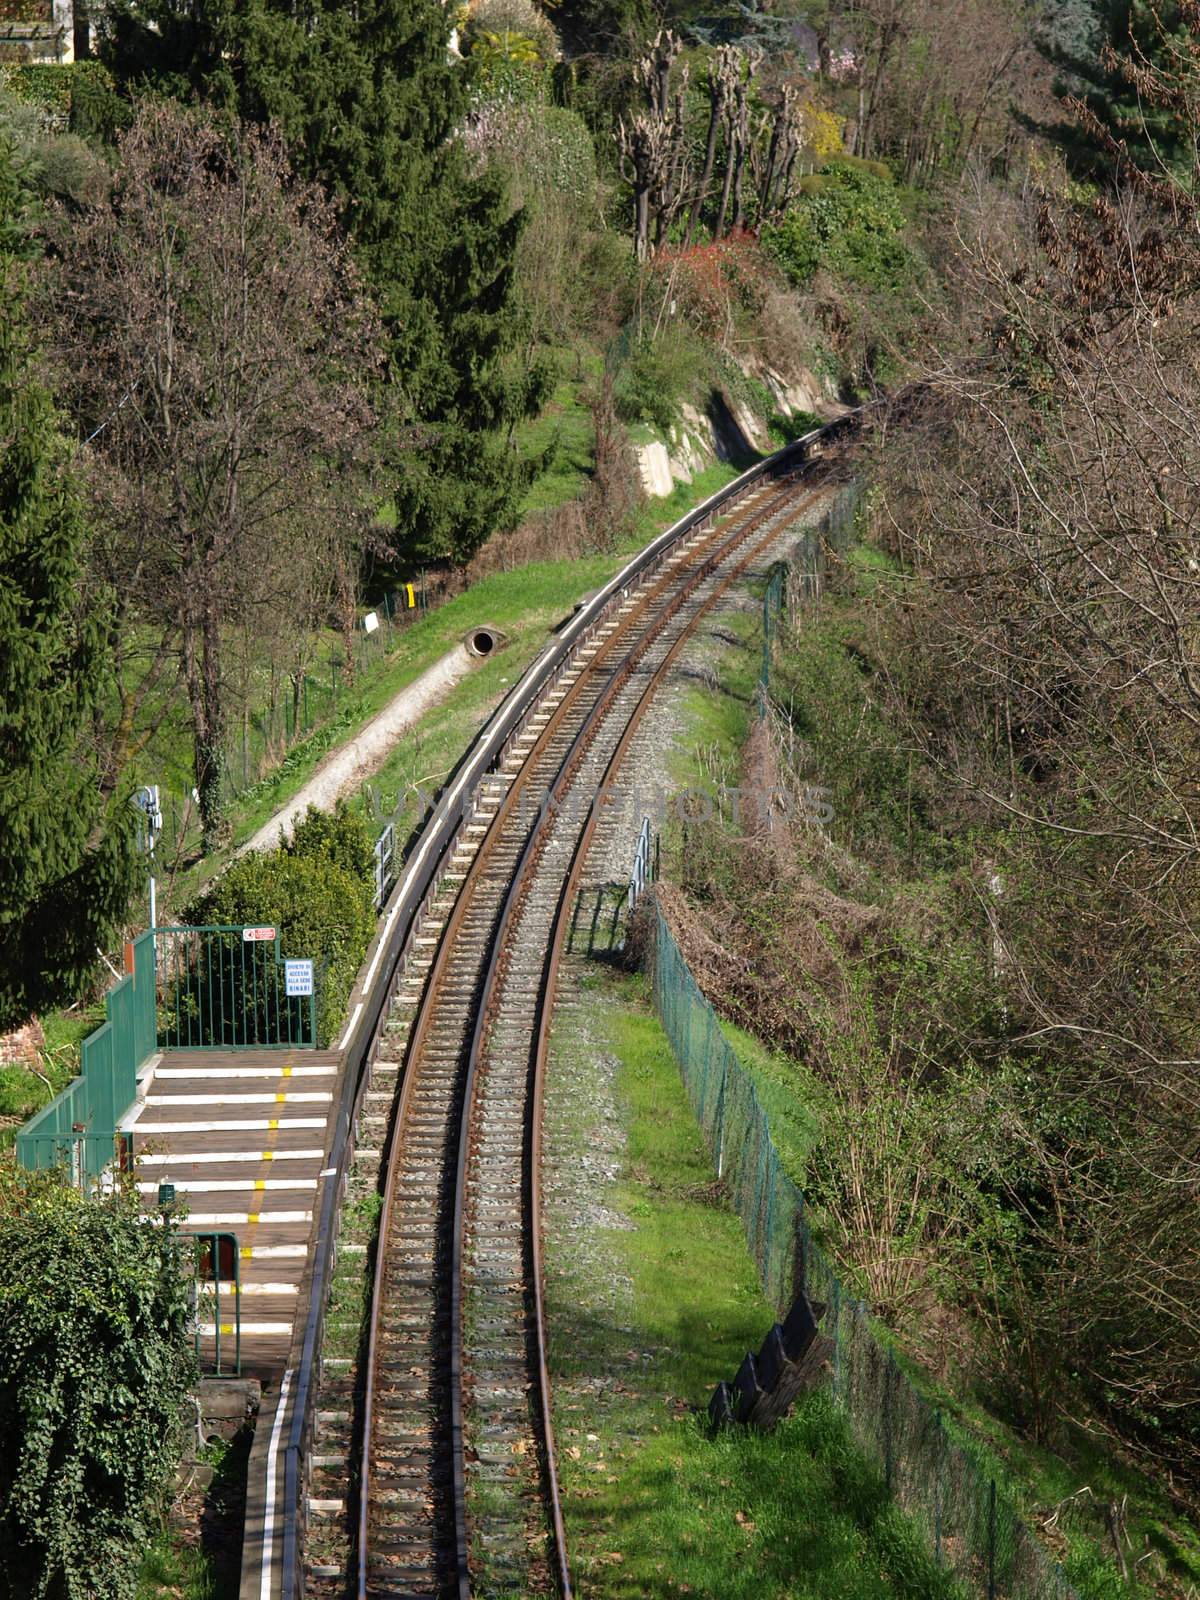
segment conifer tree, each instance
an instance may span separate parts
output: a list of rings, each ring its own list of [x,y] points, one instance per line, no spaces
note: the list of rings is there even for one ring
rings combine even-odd
[[[105,620],[101,601],[83,592],[84,523],[50,398],[36,380],[23,308],[23,269],[17,213],[19,192],[10,150],[0,146],[0,428],[0,884],[0,1029],[18,1024],[38,1009],[71,998],[126,910],[134,872],[129,809],[118,802],[106,813],[95,760],[88,750],[88,722],[103,693]]]
[[[1042,130],[1057,140],[1076,170],[1094,176],[1114,170],[1114,147],[1123,145],[1131,162],[1146,171],[1161,171],[1189,158],[1193,130],[1179,123],[1168,109],[1154,105],[1136,91],[1128,70],[1130,66],[1156,68],[1168,63],[1175,48],[1185,37],[1177,4],[1156,5],[1147,0],[1066,0],[1066,4],[1047,5],[1036,32],[1039,48],[1056,69],[1056,89],[1070,114],[1059,126]]]
[[[526,324],[512,274],[522,218],[512,213],[499,180],[472,172],[456,132],[465,108],[465,74],[447,51],[452,11],[439,0],[304,0],[115,0],[107,9],[102,53],[122,83],[211,99],[254,121],[279,125],[300,175],[325,183],[341,205],[357,254],[382,310],[390,347],[399,543],[402,558],[465,560],[492,529],[512,521],[526,479],[510,443],[513,425],[539,408],[548,388],[546,373],[523,366],[515,355]]]

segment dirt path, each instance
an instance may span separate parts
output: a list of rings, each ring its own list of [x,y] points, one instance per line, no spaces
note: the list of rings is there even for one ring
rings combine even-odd
[[[295,823],[305,814],[310,804],[323,811],[331,810],[338,798],[352,793],[382,765],[398,738],[466,676],[478,659],[461,643],[431,666],[389,702],[355,737],[328,755],[298,793],[234,853],[239,856],[251,850],[270,849],[290,836]]]

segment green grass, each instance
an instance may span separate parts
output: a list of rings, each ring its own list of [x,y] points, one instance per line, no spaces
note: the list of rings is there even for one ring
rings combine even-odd
[[[1109,1447],[1104,1437],[1077,1425],[1066,1428],[1058,1451],[1038,1446],[1015,1431],[971,1394],[936,1389],[922,1373],[921,1381],[952,1426],[957,1425],[977,1449],[981,1446],[1017,1507],[1030,1519],[1062,1506],[1052,1542],[1065,1574],[1083,1600],[1113,1600],[1152,1595],[1195,1596],[1200,1590],[1200,1532],[1160,1486]],[[1142,1580],[1126,1585],[1112,1559],[1107,1507],[1125,1504],[1129,1559]]]
[[[722,1020],[721,1027],[741,1063],[752,1079],[761,1105],[770,1125],[772,1138],[785,1172],[800,1188],[804,1189],[808,1157],[820,1139],[821,1129],[820,1120],[814,1109],[816,1098],[815,1086],[801,1065],[780,1052],[771,1050],[759,1040],[734,1024]]]
[[[521,507],[523,516],[552,509],[583,494],[593,462],[594,432],[592,417],[585,396],[602,369],[602,358],[595,352],[562,351],[557,353],[558,380],[541,415],[517,429],[516,443],[523,459],[536,461],[542,467],[528,489]]]
[[[181,1542],[164,1528],[157,1535],[143,1558],[138,1577],[136,1600],[233,1600],[237,1590],[219,1587],[210,1561],[202,1550]]]
[[[747,1348],[758,1345],[773,1321],[740,1229],[713,1174],[666,1038],[649,1011],[641,982],[605,976],[584,1008],[557,1026],[550,1088],[556,1159],[577,1170],[597,1144],[588,1114],[604,1097],[587,1083],[588,1063],[616,1059],[615,1096],[625,1140],[618,1169],[603,1198],[611,1224],[596,1234],[604,1260],[580,1260],[550,1225],[548,1265],[557,1433],[570,1549],[581,1591],[598,1600],[694,1595],[736,1600],[773,1596],[802,1600],[872,1600],[953,1595],[848,1438],[844,1422],[825,1393],[812,1394],[770,1437],[739,1430],[712,1439],[700,1414],[717,1380],[731,1377]],[[555,1077],[564,1070],[582,1075],[566,1110]]]
[[[156,1530],[140,1563],[135,1600],[236,1600],[240,1584],[243,1522],[245,1515],[246,1475],[254,1431],[247,1425],[231,1441],[219,1436],[212,1438],[200,1454],[213,1470],[212,1482],[205,1491],[192,1487]]]

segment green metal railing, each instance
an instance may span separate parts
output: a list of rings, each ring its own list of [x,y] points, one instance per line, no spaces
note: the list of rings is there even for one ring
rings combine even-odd
[[[193,1301],[195,1350],[198,1366],[213,1376],[236,1377],[241,1375],[241,1313],[240,1248],[237,1236],[228,1231],[190,1230],[182,1235],[193,1240]],[[202,1343],[209,1337],[213,1339],[213,1354],[206,1360]],[[233,1342],[232,1361],[228,1354],[230,1338]],[[207,1318],[212,1317],[210,1335]]]
[[[81,1044],[81,1074],[17,1133],[17,1160],[26,1170],[68,1169],[75,1184],[86,1187],[112,1166],[127,1170],[131,1163],[129,1142],[119,1131],[120,1123],[136,1100],[138,1071],[161,1048],[308,1048],[316,1045],[318,973],[311,962],[284,958],[276,929],[213,926],[164,928],[144,933],[128,948],[129,973],[106,996],[106,1021]]]
[[[155,952],[153,936],[146,932],[131,945],[131,971],[107,994],[105,1022],[82,1043],[80,1076],[17,1133],[17,1159],[28,1171],[68,1166],[79,1186],[95,1179],[114,1162],[126,1159],[126,1144],[117,1133],[120,1121],[136,1097],[138,1070],[156,1049]]]
[[[208,1049],[312,1048],[317,1040],[317,980],[311,964],[284,957],[277,929],[226,925],[157,928],[156,932],[158,969],[161,996],[158,1038],[161,1049]],[[307,993],[291,993],[290,975],[306,964],[313,980]]]

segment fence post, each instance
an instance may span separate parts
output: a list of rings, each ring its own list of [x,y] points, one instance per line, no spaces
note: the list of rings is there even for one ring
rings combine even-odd
[[[717,1177],[719,1181],[723,1179],[724,1155],[725,1095],[728,1073],[728,1056],[723,1054],[721,1079],[718,1097],[717,1110],[716,1133]]]
[[[883,1407],[885,1470],[885,1482],[888,1495],[892,1495],[893,1481],[893,1416],[892,1382],[894,1370],[894,1357],[889,1349],[884,1376],[884,1402]]]
[[[935,1495],[934,1516],[934,1547],[935,1563],[940,1566],[942,1562],[942,1517],[943,1495],[943,1471],[945,1456],[945,1438],[941,1422],[940,1413],[935,1410],[933,1414],[933,1421],[940,1447],[938,1451],[934,1490]]]

